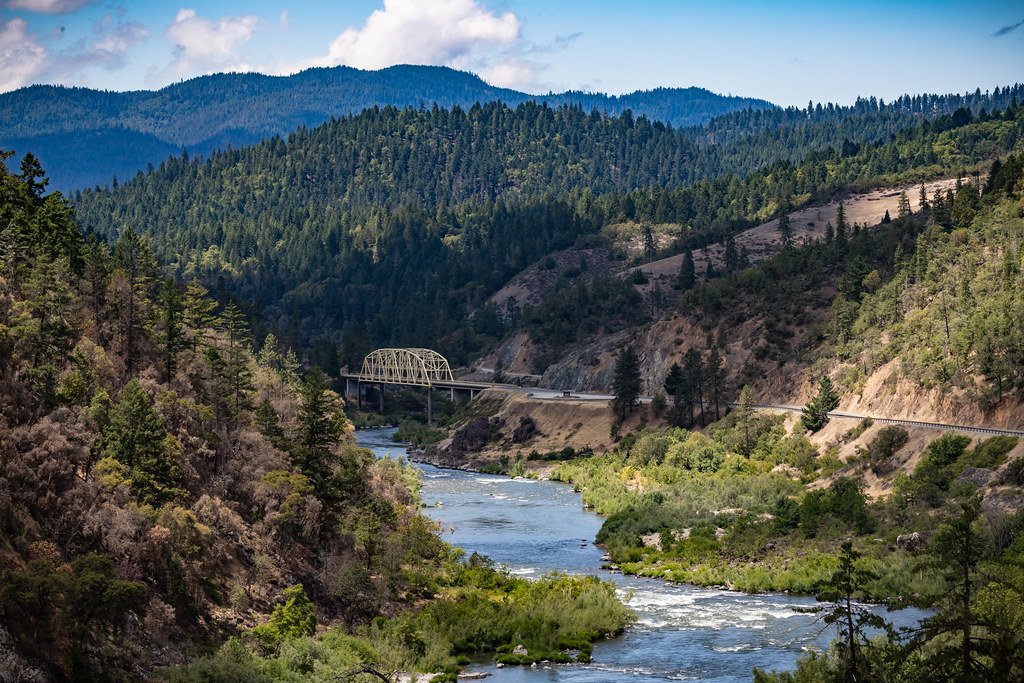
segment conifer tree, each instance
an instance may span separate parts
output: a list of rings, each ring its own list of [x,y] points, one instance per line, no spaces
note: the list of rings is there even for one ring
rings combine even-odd
[[[94,322],[98,327],[106,307],[106,297],[111,265],[109,250],[104,242],[94,235],[85,244],[83,250],[83,275],[81,287],[85,300]]]
[[[250,356],[248,345],[250,331],[244,315],[234,303],[229,303],[218,321],[220,330],[226,339],[227,345],[223,355],[225,376],[228,381],[230,414],[233,422],[244,410],[251,408],[249,395],[253,388],[251,371],[249,366]]]
[[[176,496],[182,495],[180,466],[176,461],[169,444],[173,437],[168,437],[161,420],[154,410],[150,399],[137,380],[133,378],[123,389],[119,400],[110,412],[109,421],[103,433],[106,456],[115,459],[127,468],[133,492],[143,502],[159,505]]]
[[[646,260],[650,261],[654,260],[656,253],[656,246],[652,229],[650,225],[645,223],[643,229],[644,251]]]
[[[959,514],[940,527],[929,544],[930,558],[926,566],[942,575],[943,587],[923,602],[938,611],[921,622],[907,646],[912,653],[932,644],[925,650],[919,673],[922,680],[954,679],[959,680],[995,680],[1007,673],[1015,666],[1019,671],[1022,663],[1020,652],[1004,652],[1004,645],[1019,640],[1019,634],[1006,633],[1005,626],[984,618],[978,609],[977,598],[981,590],[993,581],[980,570],[980,565],[990,554],[989,541],[979,528],[980,503],[975,495],[960,504]],[[998,669],[997,661],[1004,663]]]
[[[200,343],[205,343],[210,328],[214,318],[213,312],[218,305],[210,298],[208,290],[197,280],[193,279],[186,287],[183,299],[182,321],[188,332],[193,353],[197,351]]]
[[[687,423],[684,420],[684,406],[685,378],[682,367],[677,363],[673,363],[671,366],[664,382],[664,386],[666,393],[673,401],[673,406],[670,421],[674,426],[683,426]]]
[[[293,439],[293,461],[300,471],[308,477],[318,498],[329,505],[339,501],[338,483],[334,475],[334,468],[339,459],[336,452],[345,429],[345,421],[337,403],[327,389],[323,375],[319,370],[315,369],[309,373],[301,389],[301,406]]]
[[[690,415],[690,424],[693,424],[695,418],[694,413],[699,412],[701,426],[706,425],[705,404],[706,374],[702,357],[696,348],[691,347],[683,356],[683,370],[689,392],[687,403],[692,411]]]
[[[831,576],[817,587],[815,596],[818,601],[829,603],[827,607],[823,606],[811,608],[806,611],[822,614],[825,624],[835,625],[837,630],[839,657],[842,670],[842,681],[872,680],[869,662],[862,651],[868,646],[868,636],[879,631],[892,635],[892,628],[884,618],[874,613],[870,606],[858,602],[868,583],[877,580],[878,576],[869,570],[862,567],[859,561],[862,555],[854,549],[851,541],[844,541],[841,547],[838,566]]]
[[[814,432],[820,431],[829,421],[828,413],[838,407],[840,398],[834,387],[830,378],[826,375],[820,378],[817,395],[804,407],[801,422],[805,429]]]
[[[255,413],[255,423],[258,431],[266,437],[276,448],[288,451],[289,445],[285,431],[280,422],[280,417],[268,399],[264,396],[257,406]]]
[[[846,217],[844,204],[841,200],[838,206],[836,219],[835,234],[835,243],[841,254],[845,251],[848,241],[849,226]]]
[[[633,407],[637,404],[641,390],[641,382],[639,358],[631,344],[621,349],[616,358],[613,382],[613,406],[620,420],[624,419],[627,411],[632,412]]]
[[[155,266],[147,240],[128,228],[117,241],[114,248],[115,281],[112,285],[111,302],[117,313],[119,335],[128,375],[133,375],[138,362],[141,344],[147,335],[150,321],[150,305],[149,290]]]
[[[692,250],[688,248],[683,255],[676,284],[676,289],[683,291],[687,291],[693,288],[696,283],[696,278],[695,267],[693,259]]]
[[[38,200],[41,198],[49,181],[37,157],[30,152],[25,154],[21,162],[19,178],[28,189],[32,197]]]
[[[789,211],[788,206],[783,208],[783,210],[779,218],[778,226],[778,230],[784,248],[789,248],[792,244],[793,237]]]
[[[273,370],[280,372],[283,359],[277,338],[272,332],[265,337],[257,357],[258,362],[262,365]]]
[[[173,379],[177,366],[177,358],[184,345],[181,320],[182,314],[182,296],[177,284],[173,279],[168,278],[163,280],[161,288],[161,313],[159,329],[161,349],[164,363],[164,376],[165,382],[170,383]]]
[[[49,195],[43,200],[32,218],[33,249],[36,255],[53,260],[64,259],[73,274],[78,275],[82,274],[84,241],[80,230],[74,220],[73,209],[58,191]]]
[[[712,345],[705,363],[705,371],[707,378],[707,385],[710,403],[713,408],[716,422],[721,418],[720,411],[723,404],[726,391],[726,374],[725,363],[716,345]]]
[[[711,256],[707,255],[706,267],[705,274],[705,280],[708,281],[712,280],[714,278],[718,277],[718,273],[713,264]]]
[[[905,219],[911,216],[912,212],[910,201],[905,190],[900,193],[898,204],[898,219]]]

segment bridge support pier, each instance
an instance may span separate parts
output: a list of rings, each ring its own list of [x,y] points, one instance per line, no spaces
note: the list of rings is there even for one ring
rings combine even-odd
[[[362,412],[362,382],[357,381],[356,385],[357,405],[357,409]]]
[[[427,408],[428,426],[432,427],[434,423],[433,424],[432,411],[432,388],[428,386],[427,391]]]
[[[379,394],[379,412],[383,415],[384,409],[384,384],[380,383],[378,386]]]

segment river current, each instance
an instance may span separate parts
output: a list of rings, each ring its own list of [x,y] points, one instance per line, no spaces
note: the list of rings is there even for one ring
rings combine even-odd
[[[488,671],[494,683],[598,681],[602,682],[707,681],[726,683],[752,680],[752,668],[784,670],[794,668],[797,659],[808,647],[826,648],[835,633],[813,615],[798,611],[815,604],[814,599],[780,594],[751,594],[689,586],[629,576],[601,569],[603,551],[592,543],[604,519],[583,509],[581,496],[565,484],[439,469],[425,464],[417,464],[423,475],[422,494],[426,514],[444,527],[446,540],[468,551],[485,554],[514,574],[530,578],[552,571],[593,574],[614,582],[639,620],[620,637],[595,643],[592,663],[585,665],[540,665],[536,668],[514,667],[497,668],[490,663],[470,665],[468,671]],[[406,457],[406,447],[392,441],[393,429],[358,430],[356,439],[379,456]],[[924,614],[914,609],[885,615],[896,625],[909,625],[919,620]]]

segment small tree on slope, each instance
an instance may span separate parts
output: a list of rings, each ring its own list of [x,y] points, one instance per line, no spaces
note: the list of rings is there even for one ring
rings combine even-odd
[[[817,395],[804,407],[801,421],[805,429],[814,432],[820,431],[828,422],[828,413],[838,407],[840,398],[828,376],[823,376],[819,382]]]

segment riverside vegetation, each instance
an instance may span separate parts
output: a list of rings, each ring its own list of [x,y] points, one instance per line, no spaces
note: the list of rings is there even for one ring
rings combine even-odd
[[[965,680],[986,673],[1024,672],[1020,635],[1024,619],[1024,513],[979,512],[977,487],[957,478],[968,467],[998,469],[1017,440],[998,436],[969,447],[969,438],[951,434],[935,438],[909,476],[898,478],[892,496],[874,502],[866,498],[857,474],[876,457],[893,458],[907,435],[883,431],[870,444],[871,456],[846,464],[817,450],[799,429],[787,434],[778,415],[737,411],[699,433],[679,429],[627,435],[611,453],[560,464],[553,477],[572,483],[583,495],[584,502],[607,517],[597,538],[624,572],[668,580],[754,592],[782,591],[812,594],[833,606],[828,624],[839,622],[841,638],[832,652],[803,657],[795,675],[758,673],[757,680],[935,680],[936,672],[966,671]],[[891,632],[880,615],[855,610],[851,601],[866,599],[893,606],[916,605],[937,610],[914,631]],[[1023,484],[1024,470],[1019,466],[1001,471],[1002,483]],[[897,540],[912,531],[911,540],[930,539],[926,550]],[[808,489],[803,484],[817,479],[822,485]]]
[[[782,416],[752,409],[749,388],[742,391],[737,409],[698,432],[677,428],[627,434],[612,452],[559,464],[553,475],[582,491],[585,504],[608,516],[598,537],[622,571],[675,581],[753,591],[788,591],[818,595],[826,604],[826,623],[839,625],[839,638],[832,652],[804,657],[795,673],[757,673],[759,681],[984,679],[993,676],[1014,680],[1024,674],[1020,636],[1024,622],[1024,512],[995,501],[995,489],[1024,486],[1024,459],[1007,460],[1019,440],[1002,435],[977,441],[953,432],[935,437],[920,454],[909,451],[907,430],[897,426],[884,427],[853,456],[840,460],[834,444],[821,451],[806,435],[823,428],[842,391],[856,391],[865,374],[893,359],[916,385],[964,392],[972,402],[989,408],[1022,396],[1024,289],[1021,284],[1024,213],[1021,157],[1012,154],[992,167],[982,193],[968,184],[941,196],[921,197],[915,214],[904,197],[899,217],[866,233],[835,230],[824,242],[789,248],[765,263],[696,286],[680,300],[725,329],[757,307],[784,321],[800,316],[806,302],[826,290],[828,316],[796,346],[782,333],[766,344],[766,353],[796,353],[826,374],[800,420],[788,431]],[[664,382],[669,399],[652,404],[674,424],[700,427],[717,408],[708,384],[720,366],[714,353],[689,353]],[[932,608],[936,612],[914,630],[895,632],[877,615],[855,608],[855,599]],[[869,499],[864,490],[869,475],[890,484],[884,495]],[[860,436],[872,425],[867,420],[841,436],[847,442]],[[744,303],[726,314],[727,301]]]
[[[270,334],[254,352],[246,319],[231,301],[211,297],[197,281],[183,285],[162,275],[146,239],[128,229],[112,246],[81,233],[60,193],[45,194],[46,178],[36,159],[27,154],[17,175],[0,170],[0,562],[0,615],[3,627],[49,676],[78,680],[335,680],[352,668],[441,672],[450,681],[465,654],[497,654],[508,661],[587,660],[591,641],[619,632],[631,618],[609,585],[591,578],[556,576],[530,582],[508,576],[477,556],[468,558],[441,541],[433,523],[419,513],[416,470],[356,447],[339,398],[316,369],[307,369]],[[179,667],[203,650],[211,654]],[[530,655],[512,654],[518,644]]]

